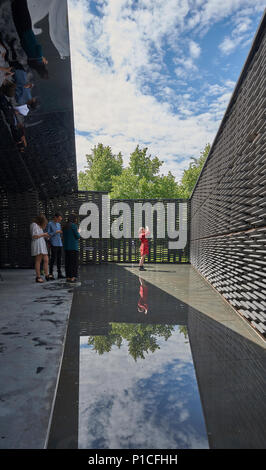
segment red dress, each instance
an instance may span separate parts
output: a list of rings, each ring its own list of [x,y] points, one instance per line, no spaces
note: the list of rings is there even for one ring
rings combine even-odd
[[[141,242],[140,251],[141,256],[150,254],[149,253],[149,243],[146,237],[146,234],[144,233],[142,233],[139,238]]]

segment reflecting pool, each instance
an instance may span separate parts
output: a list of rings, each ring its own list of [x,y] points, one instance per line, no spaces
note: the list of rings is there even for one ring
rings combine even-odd
[[[147,266],[147,272],[140,277],[137,267],[106,264],[81,268],[80,285],[75,288],[57,391],[49,435],[48,448],[95,449],[132,449],[265,448],[266,428],[265,372],[266,368],[265,348],[255,341],[243,322],[189,266]]]
[[[208,448],[208,442],[200,399],[186,327],[175,325],[152,325],[117,323],[111,323],[109,335],[97,336],[81,336],[80,342],[79,399],[79,448],[92,449],[133,449],[140,448],[147,449]]]

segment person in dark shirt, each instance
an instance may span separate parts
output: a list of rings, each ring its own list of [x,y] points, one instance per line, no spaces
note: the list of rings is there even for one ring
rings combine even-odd
[[[66,278],[67,282],[76,282],[78,274],[78,266],[79,244],[80,234],[77,226],[78,218],[76,215],[72,214],[68,217],[67,223],[63,227],[63,244],[65,255],[65,264]]]
[[[27,4],[27,0],[13,0],[12,5],[12,13],[13,19],[18,35],[20,39],[21,45],[25,52],[28,58],[28,64],[31,68],[35,69],[41,78],[48,79],[48,70],[45,68],[48,63],[47,59],[43,56],[42,47],[37,41],[36,37],[32,29],[32,23],[30,15]]]

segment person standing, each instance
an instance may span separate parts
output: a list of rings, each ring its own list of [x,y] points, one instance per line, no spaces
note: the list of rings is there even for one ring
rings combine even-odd
[[[149,254],[149,243],[147,238],[150,234],[149,228],[147,226],[145,230],[144,226],[139,229],[139,238],[141,243],[140,248],[140,252],[141,256],[139,264],[139,270],[144,271],[145,269],[143,265],[144,265],[145,256]]]
[[[58,280],[66,277],[61,273],[62,253],[62,249],[63,245],[61,237],[62,231],[61,227],[62,215],[59,213],[55,213],[53,220],[49,222],[47,227],[47,231],[50,237],[49,241],[50,243],[50,251],[51,249],[50,257],[49,272],[51,280],[54,280],[53,271],[54,264],[56,261],[58,276]]]
[[[80,234],[77,225],[78,221],[78,217],[74,214],[70,214],[66,223],[63,228],[63,243],[65,254],[65,266],[67,282],[76,282],[78,274],[78,260],[79,244]]]
[[[27,3],[27,0],[13,0],[11,5],[12,9],[12,15],[13,19],[20,41],[21,45],[25,52],[28,58],[28,65],[33,69],[35,69],[41,78],[48,79],[49,75],[46,66],[48,63],[47,59],[43,57],[42,46],[38,43],[35,35],[32,28],[32,23],[30,14]]]
[[[45,239],[49,238],[49,234],[43,231],[46,227],[47,223],[47,219],[44,215],[40,215],[35,218],[30,226],[31,238],[32,238],[31,245],[31,255],[35,257],[36,282],[40,283],[44,282],[40,275],[40,264],[43,259],[44,266],[45,278],[48,282],[50,279],[48,272],[48,252],[46,243]]]

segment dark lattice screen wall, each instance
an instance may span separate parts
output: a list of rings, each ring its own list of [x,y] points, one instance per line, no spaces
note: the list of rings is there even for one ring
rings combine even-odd
[[[1,219],[0,230],[0,267],[32,267],[33,263],[33,260],[31,256],[31,243],[29,227],[32,220],[39,212],[39,199],[37,191],[30,191],[22,193],[8,192],[4,190],[0,190],[0,215]]]
[[[151,263],[155,262],[170,263],[187,263],[189,259],[189,245],[188,240],[183,249],[169,249],[168,244],[170,239],[168,235],[167,222],[167,204],[174,204],[175,214],[174,227],[178,232],[179,228],[180,216],[187,233],[187,241],[189,237],[189,203],[185,200],[144,200],[110,201],[110,214],[116,203],[126,203],[130,211],[130,218],[125,217],[124,226],[131,225],[130,238],[116,238],[118,232],[111,232],[109,239],[104,236],[102,229],[102,216],[103,210],[102,199],[107,193],[84,191],[45,200],[40,200],[37,191],[29,191],[22,193],[9,192],[2,190],[0,202],[1,225],[0,236],[0,267],[33,267],[30,246],[31,241],[29,228],[33,218],[40,213],[46,214],[47,220],[51,220],[56,212],[61,212],[64,222],[70,213],[78,214],[79,223],[90,215],[90,210],[80,215],[80,208],[85,203],[94,203],[99,213],[99,236],[95,238],[91,237],[80,239],[80,264],[108,262],[137,262],[140,257],[139,249],[140,245],[138,237],[134,237],[134,204],[137,202],[142,204],[149,203],[154,207],[159,201],[164,209],[165,216],[164,223],[166,236],[160,239],[156,228],[164,222],[159,219],[155,210],[153,218],[154,228],[153,237],[149,240],[150,252],[147,260]],[[114,222],[120,214],[110,216],[110,227]],[[180,214],[179,203],[185,205],[185,212]],[[142,225],[147,225],[143,212]],[[90,223],[87,228],[90,230]]]
[[[265,153],[266,149],[265,132],[266,78],[266,19],[264,15],[249,55],[207,160],[191,198],[191,262],[208,281],[228,300],[230,304],[262,334],[266,337],[266,286],[265,282],[266,268],[266,162]]]
[[[139,249],[140,243],[138,238],[134,237],[134,204],[138,202],[142,204],[149,202],[153,207],[158,202],[162,203],[165,211],[165,230],[166,236],[162,240],[157,232],[157,225],[163,222],[157,219],[157,215],[156,210],[153,217],[154,227],[153,238],[149,241],[150,251],[147,262],[165,262],[186,263],[189,259],[189,243],[182,249],[168,249],[168,244],[169,240],[167,226],[167,204],[172,203],[175,207],[175,228],[179,231],[179,203],[185,204],[187,208],[186,213],[182,216],[188,232],[187,239],[189,236],[188,224],[189,214],[189,206],[188,201],[184,200],[110,200],[110,214],[116,203],[126,203],[130,210],[131,216],[129,220],[125,217],[124,225],[131,224],[131,238],[122,237],[118,239],[110,233],[110,238],[104,237],[102,229],[102,214],[103,210],[102,201],[102,197],[108,194],[103,192],[83,191],[79,191],[77,194],[53,199],[43,204],[42,209],[46,214],[48,218],[52,217],[55,211],[60,211],[65,219],[69,213],[78,213],[80,222],[91,213],[79,214],[82,204],[93,202],[99,210],[100,219],[99,222],[99,237],[80,238],[80,263],[85,264],[91,262],[136,262],[139,258]],[[110,227],[120,215],[110,215]],[[142,225],[148,225],[145,221],[143,212]]]

